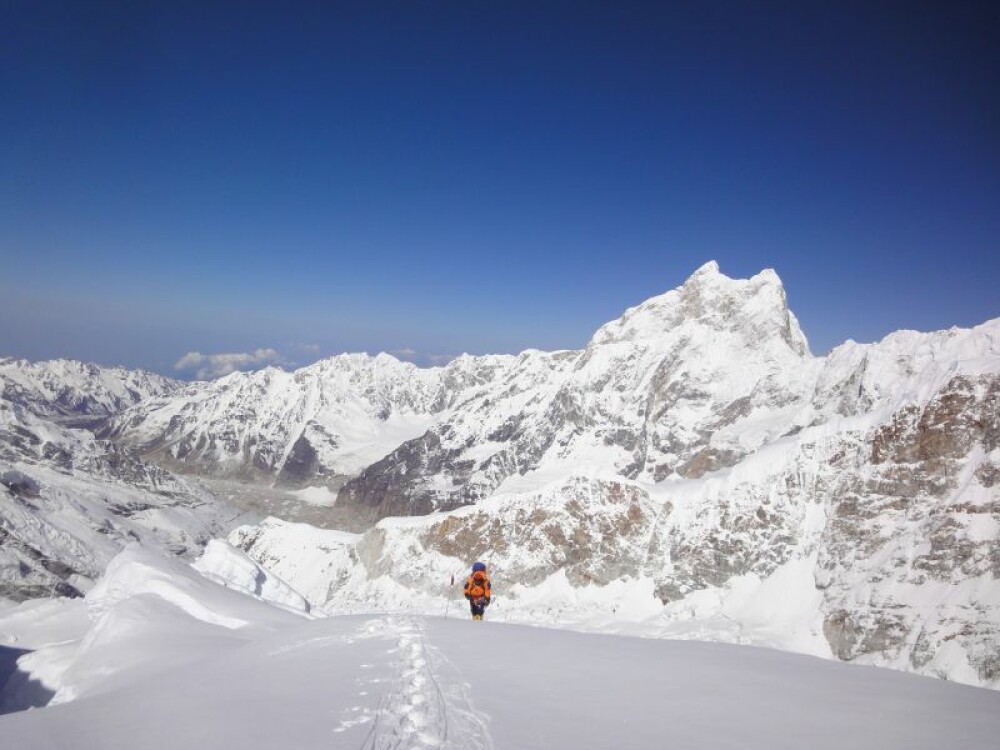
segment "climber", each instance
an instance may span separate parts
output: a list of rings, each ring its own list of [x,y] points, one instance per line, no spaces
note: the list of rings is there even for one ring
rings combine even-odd
[[[473,620],[482,620],[485,609],[491,602],[491,584],[487,574],[485,563],[477,562],[472,565],[472,572],[464,585],[464,596],[469,600]]]

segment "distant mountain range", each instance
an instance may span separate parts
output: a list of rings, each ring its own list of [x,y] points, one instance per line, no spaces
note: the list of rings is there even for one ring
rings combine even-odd
[[[69,420],[91,421],[96,418],[109,416],[150,397],[168,394],[180,388],[184,383],[153,373],[116,367],[110,368],[72,360],[62,359],[36,363],[12,358],[0,358],[0,396],[7,402],[19,405],[41,417]]]
[[[386,355],[340,355],[290,373],[272,368],[187,385],[156,376],[70,363],[0,362],[4,409],[0,426],[0,471],[92,482],[112,481],[147,493],[165,487],[184,508],[201,501],[217,518],[222,506],[201,496],[179,473],[291,488],[323,486],[336,493],[338,510],[380,525],[360,536],[328,543],[324,579],[302,582],[281,523],[242,529],[230,539],[321,605],[380,600],[387,579],[404,590],[437,597],[447,573],[474,557],[488,559],[497,576],[535,591],[563,575],[568,587],[646,586],[668,622],[699,617],[730,638],[766,642],[767,623],[734,601],[768,602],[776,645],[996,686],[1000,681],[1000,320],[929,334],[902,330],[875,344],[844,343],[824,357],[813,357],[774,272],[734,281],[709,262],[678,288],[647,301],[599,329],[583,350],[458,358],[445,367],[422,369]],[[10,520],[6,510],[27,496],[9,484],[0,494],[7,533],[22,536],[30,511]],[[52,419],[97,418],[95,437],[53,425]]]

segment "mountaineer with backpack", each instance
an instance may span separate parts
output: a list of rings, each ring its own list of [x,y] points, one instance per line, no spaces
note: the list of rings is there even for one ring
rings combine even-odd
[[[485,563],[477,562],[472,565],[472,573],[467,580],[464,587],[464,597],[469,600],[473,620],[482,620],[485,609],[491,602],[491,584],[487,574]]]

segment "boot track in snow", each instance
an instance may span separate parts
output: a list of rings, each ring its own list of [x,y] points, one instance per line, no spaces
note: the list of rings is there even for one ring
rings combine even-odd
[[[473,750],[494,750],[487,726],[487,719],[473,708],[468,696],[469,687],[460,674],[439,650],[427,644],[422,627],[413,618],[406,618],[396,626],[386,620],[387,629],[395,627],[398,638],[395,650],[398,663],[391,681],[383,693],[369,733],[360,746],[360,750],[421,750],[457,748]]]

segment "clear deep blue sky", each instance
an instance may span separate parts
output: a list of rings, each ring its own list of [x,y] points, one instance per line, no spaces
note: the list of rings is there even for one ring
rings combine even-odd
[[[651,296],[674,287],[710,258],[735,278],[775,268],[816,354],[849,338],[871,342],[896,329],[975,325],[1000,313],[1000,5],[942,2],[371,3],[57,3],[12,0],[0,12],[0,353],[37,359],[60,356],[169,371],[180,356],[274,348],[298,364],[338,351],[414,350],[417,362],[438,355],[581,347],[596,327]]]

